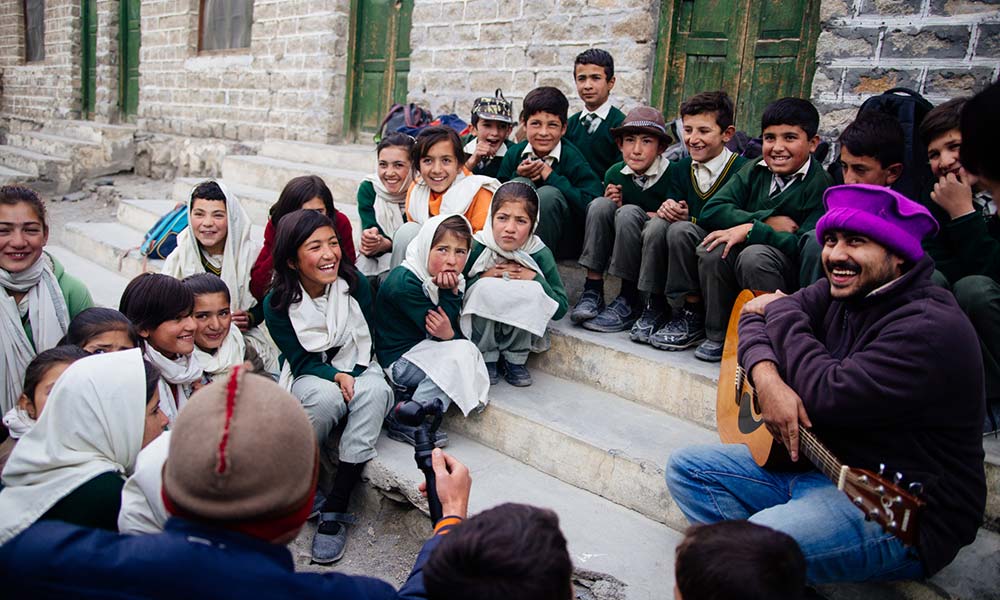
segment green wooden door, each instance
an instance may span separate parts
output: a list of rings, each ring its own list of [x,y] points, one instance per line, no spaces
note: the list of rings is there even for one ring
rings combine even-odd
[[[90,118],[95,111],[96,91],[96,70],[97,62],[96,58],[97,32],[97,15],[96,0],[81,0],[81,43],[82,47],[81,58],[81,117]]]
[[[698,92],[723,89],[731,95],[736,105],[736,126],[752,135],[759,135],[760,114],[770,101],[785,96],[808,96],[814,68],[815,37],[818,33],[818,0],[759,1],[749,0],[663,0],[652,99],[653,104],[662,108],[667,118],[678,116],[681,102]]]
[[[120,17],[119,37],[120,62],[119,73],[119,108],[123,116],[128,117],[137,113],[139,97],[139,60],[140,38],[140,0],[121,0],[120,5],[121,12]]]
[[[348,119],[351,131],[356,134],[370,134],[377,130],[386,111],[395,102],[404,103],[407,96],[407,81],[410,65],[410,33],[412,16],[413,0],[354,0],[355,16],[353,32],[353,50],[352,69],[348,101]]]

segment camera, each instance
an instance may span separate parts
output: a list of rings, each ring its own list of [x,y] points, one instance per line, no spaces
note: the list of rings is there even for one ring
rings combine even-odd
[[[442,422],[444,413],[444,405],[440,399],[436,399],[428,405],[424,405],[411,399],[398,403],[393,410],[396,418],[401,424],[417,428],[414,433],[415,449],[414,457],[418,468],[423,472],[425,477],[428,505],[432,523],[436,524],[442,517],[442,508],[437,493],[435,476],[432,461],[432,453],[435,447],[437,431]]]

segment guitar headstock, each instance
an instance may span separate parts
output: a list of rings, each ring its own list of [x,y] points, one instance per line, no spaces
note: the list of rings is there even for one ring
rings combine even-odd
[[[880,524],[884,530],[898,537],[904,544],[912,546],[917,543],[919,515],[926,503],[917,496],[922,487],[919,483],[910,483],[908,492],[902,486],[902,474],[898,473],[891,479],[884,475],[884,464],[878,473],[868,470],[845,467],[837,486],[864,512],[866,520],[872,520]]]

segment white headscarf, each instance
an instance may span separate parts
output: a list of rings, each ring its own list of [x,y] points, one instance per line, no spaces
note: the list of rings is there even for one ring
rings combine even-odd
[[[168,358],[147,343],[145,350],[145,358],[157,367],[161,373],[158,389],[160,398],[159,406],[172,425],[179,411],[187,400],[192,384],[201,380],[203,376],[203,371],[199,363],[192,354],[172,359]],[[175,385],[178,393],[175,397],[173,388]]]
[[[457,216],[461,218],[471,233],[472,228],[467,219],[461,215],[450,215],[443,213],[429,219],[422,226],[416,238],[411,241],[406,250],[405,257],[401,265],[416,275],[421,282],[425,294],[435,306],[439,304],[439,289],[428,270],[428,261],[435,232],[444,220],[453,216]],[[458,288],[460,292],[464,292],[465,286],[465,278],[460,271],[458,278],[459,284]]]
[[[10,436],[14,439],[20,439],[38,422],[18,406],[15,406],[4,414],[2,421],[10,433]]]
[[[231,322],[230,328],[220,347],[213,353],[206,352],[196,345],[193,354],[195,361],[205,375],[213,377],[227,371],[236,365],[243,364],[246,352],[246,346],[243,336],[237,326]]]
[[[0,545],[4,544],[33,523],[59,501],[85,483],[103,473],[114,472],[129,475],[133,470],[142,442],[145,422],[146,392],[145,372],[140,350],[134,349],[86,357],[73,363],[59,378],[36,425],[18,442],[3,472],[4,489],[0,493]]]
[[[479,175],[468,175],[460,171],[454,182],[444,193],[440,207],[439,215],[464,215],[469,208],[480,189],[484,188],[493,193],[501,183],[496,179],[491,177]],[[431,192],[429,187],[422,179],[418,179],[416,183],[410,190],[407,207],[408,212],[413,221],[422,224],[430,220],[429,207]]]
[[[388,191],[378,175],[377,165],[375,174],[367,176],[365,181],[371,182],[375,192],[374,211],[377,224],[391,241],[396,231],[404,224],[404,208],[408,189],[412,181],[412,169],[408,174],[401,186],[399,193],[393,194]],[[369,257],[362,254],[358,255],[355,264],[362,273],[368,276],[375,276],[389,270],[391,265],[391,253],[387,253],[377,257]]]
[[[15,406],[22,390],[24,372],[36,353],[54,347],[66,332],[70,320],[67,306],[53,269],[52,259],[44,252],[33,265],[21,272],[12,273],[0,268],[0,308],[0,347],[3,355],[0,359],[0,378],[3,382],[0,392],[0,413],[5,413]],[[34,345],[30,342],[25,332],[22,319],[27,314],[30,323]],[[20,303],[16,303],[7,290],[19,293],[27,292]]]
[[[534,222],[531,233],[520,247],[512,251],[503,250],[496,241],[493,232],[493,208],[491,204],[486,223],[482,230],[474,234],[473,238],[485,247],[469,271],[469,276],[474,276],[491,268],[503,259],[516,262],[538,273],[541,270],[531,255],[546,247],[544,243],[535,233],[539,223],[540,211],[536,211]]]
[[[139,452],[134,472],[125,483],[122,492],[122,503],[118,520],[119,532],[125,534],[152,534],[162,531],[168,516],[162,497],[162,470],[168,456],[170,436],[170,431],[165,431]]]

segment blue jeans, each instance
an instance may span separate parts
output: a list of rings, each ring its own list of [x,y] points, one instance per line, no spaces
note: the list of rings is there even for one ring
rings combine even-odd
[[[786,533],[797,541],[806,559],[808,580],[815,584],[849,581],[881,581],[924,578],[924,570],[915,550],[905,546],[894,536],[883,531],[878,523],[865,521],[863,512],[823,474],[815,470],[799,473],[769,471],[757,466],[746,446],[738,444],[724,445],[687,447],[673,454],[667,464],[666,481],[675,502],[691,523],[712,523],[725,520],[748,520]]]

